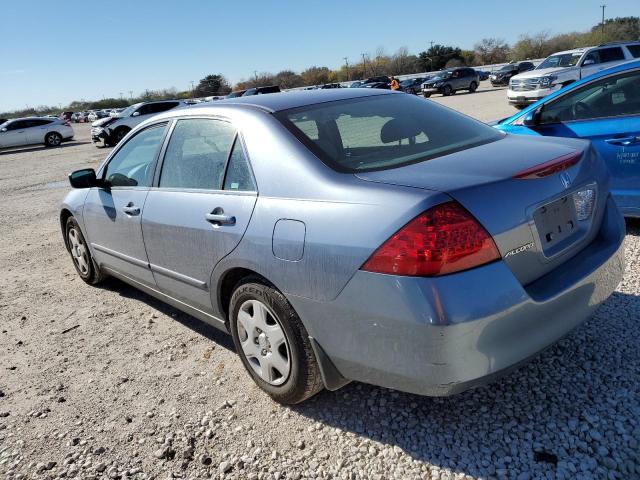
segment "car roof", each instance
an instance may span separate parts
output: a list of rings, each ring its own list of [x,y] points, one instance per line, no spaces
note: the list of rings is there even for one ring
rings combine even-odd
[[[556,52],[548,56],[560,55],[564,54],[577,53],[582,53],[590,49],[595,48],[597,48],[595,46],[592,46],[588,47],[582,47],[568,50],[564,51]]]
[[[357,98],[381,95],[398,94],[404,95],[404,93],[371,89],[348,89],[333,89],[299,90],[277,93],[266,94],[224,99],[215,102],[192,106],[190,110],[201,108],[209,108],[214,105],[219,106],[247,106],[261,109],[269,112],[273,112],[291,109],[320,103]]]

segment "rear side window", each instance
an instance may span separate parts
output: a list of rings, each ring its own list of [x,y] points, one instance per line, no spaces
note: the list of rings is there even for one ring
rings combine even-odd
[[[226,161],[236,133],[235,128],[228,122],[212,119],[184,119],[178,121],[171,136],[164,158],[159,186],[167,188],[174,188],[220,190],[222,185]]]
[[[628,45],[627,48],[631,54],[634,58],[640,58],[640,44],[636,45]]]
[[[376,96],[322,103],[279,112],[275,115],[295,136],[326,164],[337,171],[348,172],[372,171],[398,167],[431,159],[500,139],[503,135],[492,128],[432,102],[427,102],[410,95],[381,95]]]
[[[250,167],[239,137],[236,138],[229,160],[224,185],[224,190],[239,191],[255,191],[257,190]]]
[[[600,58],[600,62],[603,63],[615,61],[624,60],[624,54],[621,47],[613,47],[611,48],[605,48],[598,51]]]

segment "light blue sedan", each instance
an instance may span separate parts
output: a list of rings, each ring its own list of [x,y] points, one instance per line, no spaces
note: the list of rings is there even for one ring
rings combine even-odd
[[[425,395],[450,395],[487,382],[540,352],[587,318],[614,291],[624,272],[624,222],[610,195],[607,170],[596,151],[585,140],[537,138],[505,134],[437,104],[402,93],[370,89],[332,89],[243,97],[159,114],[132,130],[97,170],[83,169],[69,175],[74,190],[66,196],[59,214],[64,241],[80,278],[93,285],[110,274],[232,335],[239,357],[256,384],[280,403],[299,403],[325,387],[332,391],[353,380]]]
[[[495,127],[508,133],[562,137],[589,139],[604,159],[611,173],[611,192],[623,214],[630,217],[640,217],[640,61],[632,61],[597,73],[574,83],[552,94],[512,116],[499,122]]]

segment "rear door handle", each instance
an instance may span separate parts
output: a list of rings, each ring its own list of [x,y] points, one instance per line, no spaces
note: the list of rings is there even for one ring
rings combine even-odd
[[[136,206],[131,202],[130,201],[127,205],[122,208],[123,212],[128,215],[133,216],[139,215],[140,213],[140,208]]]
[[[222,208],[218,207],[211,212],[205,215],[206,220],[211,223],[218,226],[223,225],[235,225],[236,220],[235,216],[225,215]]]
[[[614,138],[610,139],[606,139],[605,142],[609,144],[614,145],[626,146],[640,142],[640,136],[627,136],[629,137]]]

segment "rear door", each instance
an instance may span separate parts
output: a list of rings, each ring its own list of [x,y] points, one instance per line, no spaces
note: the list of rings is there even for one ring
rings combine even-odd
[[[594,50],[588,53],[582,61],[581,78],[582,78],[612,66],[625,60],[624,52],[620,46],[608,47]],[[591,61],[595,62],[587,66],[585,63],[590,63]]]
[[[234,249],[240,241],[249,223],[257,197],[257,189],[242,142],[233,125],[222,118],[189,118],[177,120],[171,133],[155,183],[146,201],[142,222],[142,229],[149,261],[158,287],[170,296],[207,313],[212,313],[210,276],[216,264]]]
[[[594,81],[550,102],[543,107],[540,117],[540,125],[533,129],[542,135],[585,138],[591,140],[604,159],[612,176],[611,191],[619,206],[625,214],[640,214],[640,87],[640,68],[608,76]]]
[[[26,141],[30,144],[40,143],[44,143],[44,139],[49,127],[53,122],[52,120],[38,119],[34,119],[32,120],[28,120],[29,123],[28,128],[25,129]]]
[[[155,164],[167,127],[167,121],[145,128],[132,137],[117,150],[100,173],[102,178],[110,182],[110,188],[91,188],[85,201],[83,215],[87,237],[91,245],[94,256],[99,265],[109,268],[133,280],[153,287],[155,283],[150,268],[142,237],[141,217],[153,178]]]

